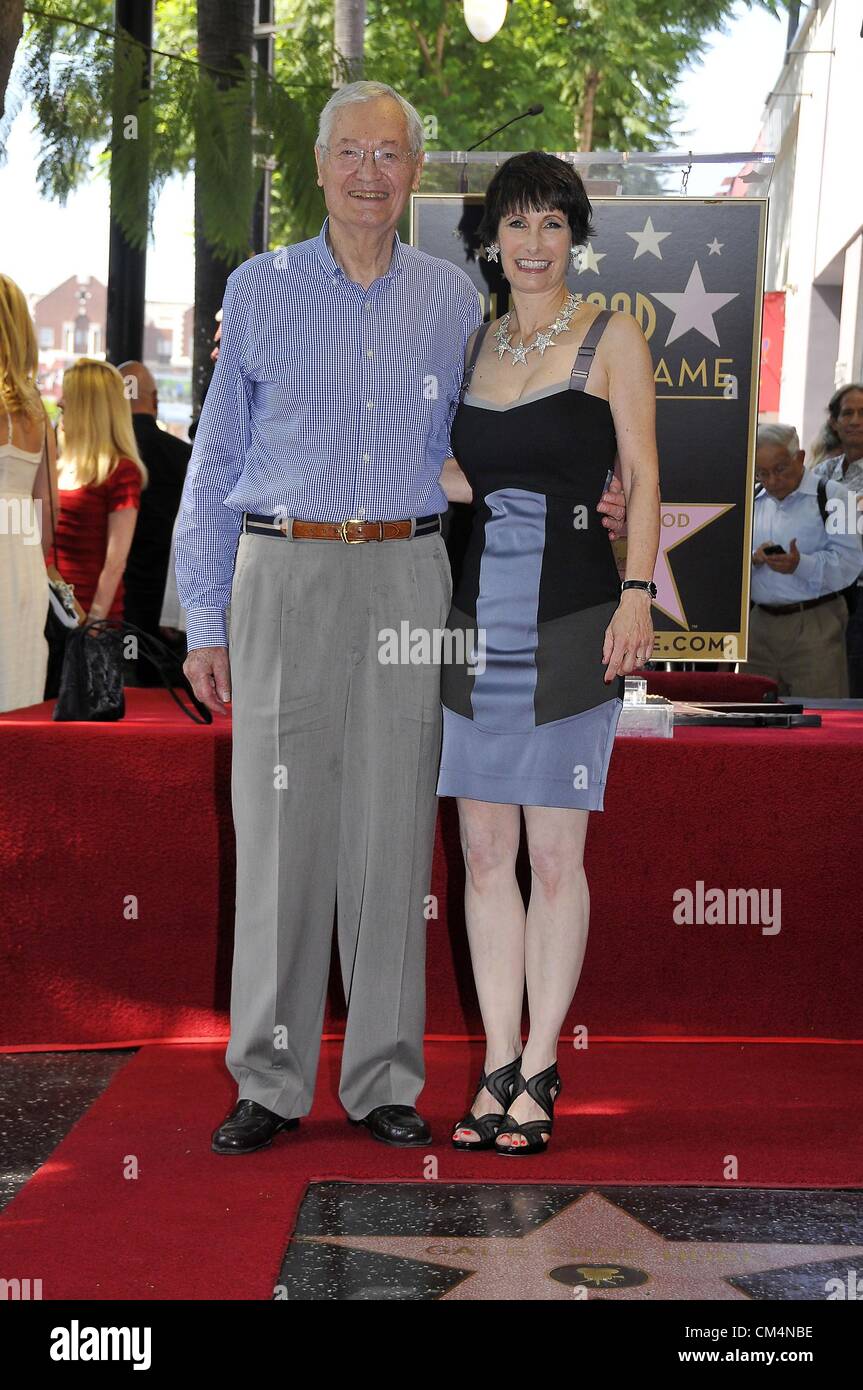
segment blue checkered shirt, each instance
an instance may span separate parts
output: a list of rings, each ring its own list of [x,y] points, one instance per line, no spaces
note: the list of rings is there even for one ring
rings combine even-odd
[[[395,232],[390,268],[367,289],[347,277],[329,250],[326,217],[318,237],[250,258],[228,277],[224,299],[220,350],[195,437],[176,529],[176,572],[179,600],[186,613],[188,648],[227,645],[225,621],[243,512],[331,522],[360,515],[370,520],[395,520],[445,511],[448,504],[439,482],[462,377],[466,341],[482,320],[478,294],[466,274],[454,265],[401,242]]]

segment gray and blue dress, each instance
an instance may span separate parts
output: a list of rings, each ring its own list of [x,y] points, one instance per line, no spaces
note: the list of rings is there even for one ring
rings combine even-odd
[[[624,679],[605,684],[602,652],[605,630],[619,602],[620,582],[607,531],[596,507],[618,448],[610,403],[584,391],[595,349],[611,314],[603,309],[588,329],[568,381],[536,391],[507,406],[471,396],[468,387],[488,324],[478,331],[450,435],[454,454],[473,488],[473,523],[448,619],[441,674],[443,745],[437,794],[499,803],[601,810],[608,768],[622,702]]]

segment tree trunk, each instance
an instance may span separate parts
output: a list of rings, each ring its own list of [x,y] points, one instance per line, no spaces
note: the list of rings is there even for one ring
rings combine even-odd
[[[144,346],[148,214],[150,197],[150,163],[149,122],[145,119],[142,128],[126,129],[131,113],[126,105],[131,94],[122,89],[116,75],[129,61],[141,61],[141,88],[134,98],[141,101],[148,99],[151,82],[151,49],[153,36],[153,0],[115,0],[115,75],[111,116],[111,200],[109,218],[109,259],[105,347],[107,360],[114,365],[143,358]],[[125,202],[134,198],[136,220],[140,241],[129,238],[117,215],[117,203],[122,188]]]
[[[337,58],[340,58],[346,69],[346,76],[337,60],[333,75],[333,86],[337,88],[347,83],[359,80],[363,77],[364,56],[365,0],[334,0],[334,42]]]
[[[216,326],[215,315],[222,304],[226,280],[234,266],[218,255],[207,241],[203,229],[197,186],[198,172],[196,168],[195,231],[195,298],[192,400],[192,418],[197,418],[212,374],[213,364],[210,359]],[[224,75],[208,74],[224,89],[232,84],[231,72],[242,75],[238,59],[249,58],[252,54],[254,10],[253,0],[197,0],[198,56],[200,64],[227,71]],[[250,219],[249,242],[251,247],[252,230]]]
[[[0,117],[4,115],[6,90],[11,72],[17,47],[23,32],[23,0],[0,0]]]
[[[577,149],[582,152],[588,152],[592,150],[596,96],[600,80],[600,73],[595,69],[591,68],[586,75],[584,93],[576,131]]]

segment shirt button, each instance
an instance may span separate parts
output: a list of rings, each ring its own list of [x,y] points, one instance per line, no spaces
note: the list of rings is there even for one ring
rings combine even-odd
[[[334,285],[338,283],[338,279],[337,275],[332,277],[332,282]]]
[[[366,301],[364,304],[364,309],[367,310],[371,309],[372,306],[370,301]]]
[[[367,404],[367,409],[371,410],[373,407],[373,401],[368,399]]]
[[[369,453],[367,452],[363,454],[363,460],[364,462],[368,462],[370,457]]]
[[[373,350],[369,349],[368,349],[366,354],[368,358],[372,358],[373,356]]]

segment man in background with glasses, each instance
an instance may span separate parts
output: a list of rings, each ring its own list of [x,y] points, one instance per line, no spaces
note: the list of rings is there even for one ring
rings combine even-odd
[[[748,660],[740,669],[777,679],[780,693],[818,698],[847,698],[848,676],[845,642],[848,608],[840,590],[855,582],[863,566],[861,539],[848,522],[857,518],[849,503],[848,491],[840,482],[828,481],[819,500],[817,477],[805,471],[805,456],[794,428],[774,423],[758,427],[755,472],[757,487],[754,505],[752,570]]]

